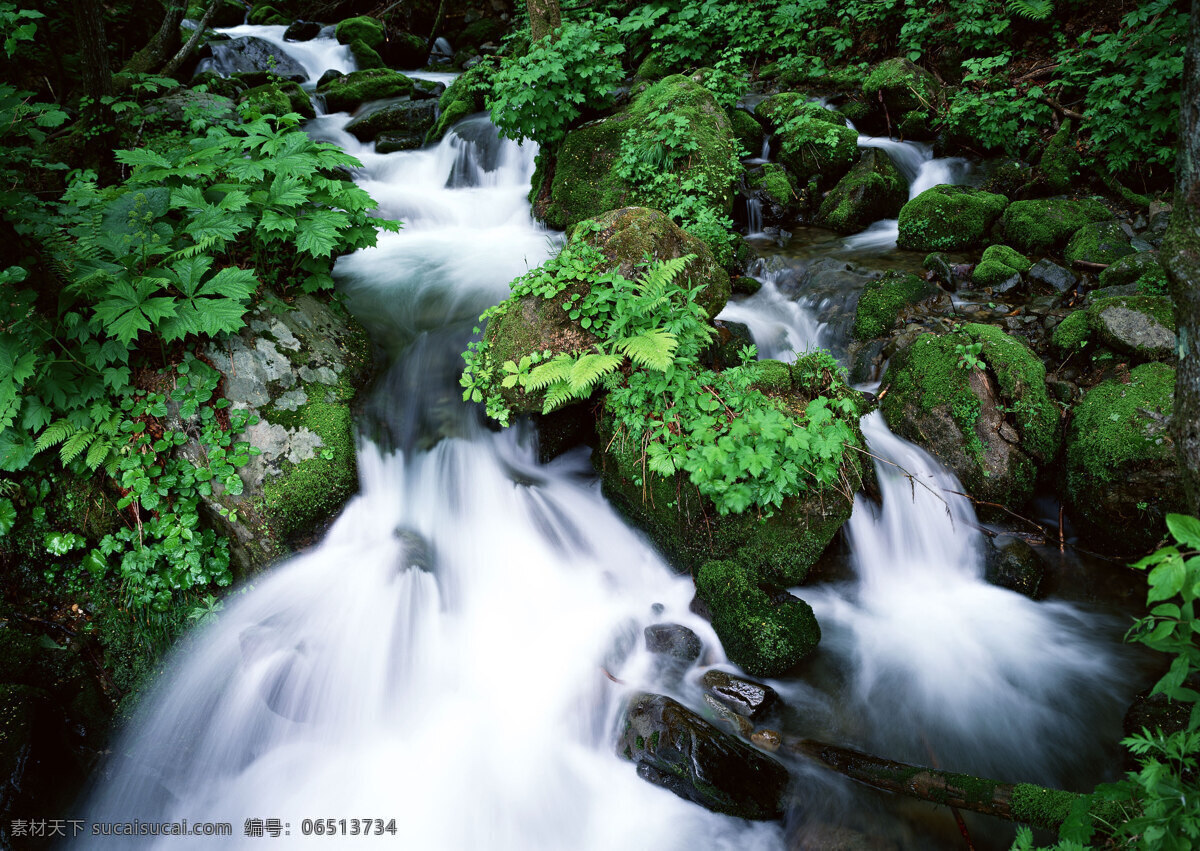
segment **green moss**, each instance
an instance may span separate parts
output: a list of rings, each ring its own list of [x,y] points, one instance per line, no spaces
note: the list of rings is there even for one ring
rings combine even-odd
[[[1072,313],[1056,326],[1052,335],[1052,342],[1054,346],[1064,353],[1074,352],[1084,346],[1090,337],[1092,332],[1091,325],[1087,311],[1080,310]]]
[[[463,73],[450,84],[439,99],[439,118],[426,137],[426,144],[440,140],[453,125],[467,116],[485,109],[484,94],[489,88],[494,69],[490,64],[483,62]]]
[[[789,365],[777,360],[767,359],[756,362],[753,366],[755,374],[752,386],[768,395],[777,395],[786,394],[791,390],[792,380]]]
[[[832,185],[850,168],[857,153],[857,133],[846,126],[841,115],[807,99],[805,95],[794,93],[783,93],[764,100],[755,110],[755,115],[772,125],[780,142],[780,159],[802,183],[814,177],[823,184]]]
[[[747,186],[753,191],[762,191],[773,201],[782,206],[788,206],[796,200],[796,191],[786,170],[782,165],[768,162],[758,169],[748,172],[746,176]]]
[[[1031,268],[1032,262],[1023,255],[1006,246],[994,245],[986,248],[980,262],[973,271],[972,280],[975,285],[982,288],[995,287],[1007,281],[1014,275],[1026,272]]]
[[[336,38],[340,43],[352,45],[356,41],[362,41],[367,47],[377,50],[385,43],[386,37],[383,24],[373,18],[366,16],[358,16],[346,19],[337,24],[335,30]]]
[[[897,116],[917,110],[926,110],[931,108],[937,95],[937,84],[931,74],[905,58],[894,58],[880,63],[871,70],[862,84],[862,92],[869,102],[875,102],[881,94],[888,105],[889,112]]]
[[[1161,345],[1151,348],[1140,345],[1132,348],[1131,341],[1113,336],[1100,315],[1111,308],[1121,308],[1146,315],[1169,332],[1172,339],[1176,333],[1173,305],[1169,299],[1159,296],[1115,296],[1095,300],[1088,308],[1087,312],[1092,329],[1097,333],[1103,343],[1115,349],[1120,350],[1144,360],[1163,360],[1175,358],[1175,348],[1171,345]]]
[[[262,114],[282,115],[293,112],[297,113],[307,118],[315,118],[315,111],[308,95],[296,82],[276,80],[248,90],[241,97],[241,102],[253,104]]]
[[[746,153],[752,156],[759,156],[764,138],[763,128],[751,114],[741,109],[734,108],[727,111],[731,126],[735,137]]]
[[[1123,257],[1134,253],[1128,237],[1116,221],[1109,220],[1086,224],[1077,230],[1069,241],[1064,251],[1064,257],[1070,264],[1079,261],[1100,264],[1111,264]]]
[[[286,26],[290,24],[292,19],[270,5],[258,5],[253,8],[246,19],[249,24],[262,26],[279,25]]]
[[[1032,784],[1022,783],[1014,787],[1012,798],[1012,813],[1016,821],[1036,827],[1057,831],[1070,812],[1076,801],[1085,796],[1072,792],[1050,789]]]
[[[917,276],[893,271],[878,280],[869,282],[859,299],[855,315],[853,334],[856,339],[864,340],[882,336],[893,328],[902,309],[931,295],[936,291],[933,286]]]
[[[1080,156],[1074,145],[1073,125],[1071,119],[1066,119],[1047,145],[1040,162],[1040,169],[1050,189],[1056,193],[1067,192],[1072,186],[1078,176]]]
[[[670,67],[656,54],[650,53],[639,65],[634,75],[636,79],[648,81],[653,81],[661,79],[669,75],[671,71]]]
[[[351,111],[360,104],[370,101],[411,95],[414,89],[414,81],[399,72],[384,68],[355,71],[328,81],[317,89],[317,93],[324,97],[327,109],[331,112]]]
[[[1099,285],[1104,288],[1132,284],[1136,283],[1142,291],[1140,294],[1153,295],[1167,295],[1165,273],[1159,261],[1158,252],[1138,252],[1120,258],[1099,274]]]
[[[817,214],[816,224],[844,233],[859,232],[874,221],[896,217],[907,199],[906,183],[887,154],[876,148],[867,148],[863,153],[859,161],[826,196]]]
[[[998,244],[990,246],[983,251],[982,261],[993,261],[1001,263],[1020,273],[1028,272],[1032,265],[1032,261],[1021,253],[1005,245]]]
[[[737,563],[730,561],[710,561],[703,565],[696,573],[696,591],[712,611],[712,623],[729,658],[752,676],[777,676],[787,671],[814,649],[820,641],[820,629],[810,607],[800,599],[789,600],[776,605],[758,584],[753,574]]]
[[[898,243],[900,247],[912,250],[955,250],[973,247],[984,241],[993,224],[1009,204],[1007,197],[961,186],[939,185],[926,190],[906,203],[899,214],[899,232]]]
[[[1112,218],[1112,213],[1102,204],[1093,200],[1039,199],[1014,202],[1005,210],[1001,220],[1001,226],[1006,240],[1024,252],[1036,254],[1042,254],[1065,243],[1073,234],[1086,224]]]
[[[379,54],[369,45],[361,39],[357,39],[349,43],[349,48],[355,60],[357,67],[361,70],[386,68],[386,66]]]

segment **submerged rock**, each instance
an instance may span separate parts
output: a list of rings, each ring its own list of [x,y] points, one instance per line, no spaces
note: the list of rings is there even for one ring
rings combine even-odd
[[[382,133],[424,134],[435,124],[436,104],[431,100],[424,99],[416,100],[402,98],[384,100],[368,105],[351,121],[346,125],[345,130],[363,141],[371,141]]]
[[[888,390],[880,406],[891,429],[940,458],[962,481],[968,493],[982,500],[1017,508],[1031,496],[1038,465],[1052,460],[1059,445],[1059,411],[1046,392],[1044,364],[1021,342],[995,326],[967,324],[958,331],[943,335],[925,334],[893,357],[883,381]],[[967,356],[975,345],[984,368],[975,368]]]
[[[676,701],[662,695],[640,694],[630,699],[625,712],[622,733],[617,744],[617,752],[637,765],[639,776],[705,808],[741,818],[768,820],[781,817],[789,775],[783,765],[729,734],[721,731]]]
[[[1031,598],[1037,597],[1045,572],[1045,567],[1031,545],[1019,538],[1008,536],[1001,536],[990,542],[985,559],[985,579],[990,583],[1016,592]]]
[[[1183,511],[1186,504],[1169,427],[1173,412],[1175,369],[1163,363],[1149,363],[1133,368],[1126,381],[1114,379],[1102,383],[1089,391],[1075,409],[1066,444],[1065,501],[1073,517],[1091,539],[1118,554],[1131,555],[1150,548],[1162,535],[1166,513]]]
[[[680,663],[685,667],[699,659],[703,646],[698,636],[690,629],[679,624],[669,623],[661,623],[648,626],[643,630],[647,650],[653,654],[665,657]]]
[[[907,202],[900,211],[898,244],[902,248],[927,251],[946,251],[970,248],[980,244],[1009,204],[1007,197],[965,187],[942,184],[926,190]]]
[[[320,23],[301,20],[296,20],[290,24],[284,33],[284,40],[292,42],[301,42],[310,41],[318,36],[322,28]]]

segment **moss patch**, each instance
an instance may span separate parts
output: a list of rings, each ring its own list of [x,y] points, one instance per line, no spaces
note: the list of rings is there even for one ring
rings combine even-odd
[[[737,563],[730,561],[709,561],[696,572],[696,590],[712,612],[712,623],[729,658],[753,676],[777,676],[787,671],[814,649],[820,641],[820,629],[809,605],[795,597],[776,602],[778,597],[769,596],[758,584],[753,574]]]
[[[908,197],[906,183],[887,154],[879,149],[867,148],[863,153],[859,161],[837,184],[823,200],[817,216],[817,224],[844,233],[858,232],[879,219],[896,218]]]
[[[751,114],[741,109],[733,108],[727,112],[735,138],[749,156],[758,156],[761,151],[764,138],[763,128]]]
[[[1014,275],[1026,272],[1032,267],[1032,261],[1013,249],[1003,245],[993,245],[986,248],[980,262],[972,272],[972,282],[980,287],[987,288],[998,286],[1008,280]]]
[[[324,97],[328,111],[333,112],[351,111],[359,105],[368,101],[407,96],[411,95],[414,89],[414,81],[399,72],[384,68],[355,71],[330,80],[318,87],[317,92]]]
[[[1168,295],[1168,285],[1165,272],[1160,263],[1157,252],[1139,252],[1122,257],[1100,273],[1099,282],[1103,288],[1136,284],[1139,295]]]
[[[755,115],[773,127],[780,144],[780,159],[802,184],[815,177],[821,185],[833,185],[849,170],[857,153],[857,132],[845,126],[844,119],[839,113],[829,110],[797,93],[783,93],[764,100],[755,110]]]
[[[1095,200],[1040,199],[1014,202],[1005,210],[1000,223],[1006,240],[1024,252],[1035,254],[1042,254],[1065,243],[1080,228],[1087,224],[1112,218],[1112,213],[1102,204]]]
[[[1091,325],[1087,311],[1080,310],[1072,313],[1056,326],[1052,335],[1052,342],[1054,346],[1064,353],[1076,351],[1084,346],[1091,336]]]
[[[272,82],[249,89],[240,98],[241,103],[251,103],[263,114],[271,114],[279,116],[294,112],[306,118],[315,118],[315,112],[308,94],[295,82],[274,79]]]
[[[350,45],[356,41],[360,41],[373,50],[377,50],[385,44],[386,36],[382,23],[368,16],[358,16],[343,20],[335,27],[335,34],[339,43]]]
[[[992,226],[1009,204],[1007,197],[961,186],[939,185],[926,190],[905,204],[899,215],[899,232],[898,243],[902,248],[927,251],[957,250],[973,247],[983,242]]]
[[[917,276],[893,271],[888,273],[881,279],[868,283],[859,299],[855,314],[853,334],[856,339],[864,340],[882,336],[893,328],[902,309],[934,294],[936,290],[930,283]]]
[[[1071,263],[1079,261],[1100,264],[1111,264],[1123,257],[1135,253],[1128,237],[1116,221],[1109,220],[1086,224],[1076,231],[1069,241],[1064,251],[1064,258]]]
[[[458,77],[448,86],[439,99],[439,116],[434,126],[429,130],[425,140],[427,144],[440,140],[451,126],[471,114],[483,111],[486,107],[484,102],[485,94],[490,88],[490,82],[495,70],[489,62],[481,62]]]
[[[780,164],[767,162],[759,168],[747,172],[746,178],[747,186],[753,191],[765,193],[773,202],[782,206],[788,206],[796,200],[796,191],[787,170]]]
[[[893,58],[877,64],[862,82],[862,93],[869,102],[875,101],[882,95],[890,113],[899,116],[915,111],[924,112],[932,107],[937,96],[938,86],[932,75],[906,58]]]
[[[367,43],[361,39],[356,39],[349,44],[349,48],[355,60],[356,64],[359,70],[376,69],[384,69],[386,65],[376,50]]]
[[[1075,147],[1072,120],[1066,119],[1047,145],[1040,162],[1040,169],[1050,189],[1057,194],[1068,191],[1078,176],[1080,156]]]

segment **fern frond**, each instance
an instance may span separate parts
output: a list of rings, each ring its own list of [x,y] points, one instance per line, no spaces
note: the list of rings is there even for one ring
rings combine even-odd
[[[67,465],[82,453],[95,440],[96,436],[92,431],[78,431],[63,443],[60,449],[60,459],[63,464]]]
[[[524,389],[528,392],[535,392],[544,389],[557,382],[567,382],[576,361],[572,356],[565,354],[559,354],[553,359],[538,366],[531,370],[524,383]]]
[[[59,419],[46,427],[39,436],[35,444],[35,452],[41,452],[66,440],[77,431],[77,427],[65,419]]]
[[[648,268],[641,282],[644,291],[648,293],[652,291],[661,292],[675,283],[676,279],[690,262],[695,259],[696,255],[689,254],[683,256],[659,262]]]
[[[576,394],[581,398],[589,394],[594,385],[606,374],[615,370],[623,360],[619,356],[608,354],[593,354],[582,355],[575,363],[567,379],[567,383],[572,393]]]
[[[560,381],[551,386],[547,391],[543,409],[543,414],[548,414],[565,404],[576,399],[577,396],[566,382]]]
[[[1033,20],[1045,20],[1051,15],[1054,9],[1054,0],[1008,0],[1008,8],[1014,14]]]
[[[94,471],[97,469],[107,460],[111,450],[111,443],[106,440],[98,439],[93,442],[89,448],[85,459],[85,463],[89,470]]]
[[[674,361],[674,354],[679,342],[675,335],[663,329],[653,329],[632,337],[623,338],[615,342],[616,349],[629,357],[635,364],[659,371],[666,371]]]

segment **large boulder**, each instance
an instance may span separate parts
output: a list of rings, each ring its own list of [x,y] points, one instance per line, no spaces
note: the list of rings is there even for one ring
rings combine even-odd
[[[962,186],[942,184],[926,190],[907,202],[899,213],[899,246],[910,250],[933,251],[959,250],[974,247],[982,243],[993,225],[1009,204],[1007,197]]]
[[[837,184],[826,196],[820,207],[816,220],[817,224],[844,233],[855,233],[861,231],[874,221],[897,217],[907,198],[907,185],[889,156],[879,148],[866,148],[856,165]]]
[[[1005,209],[1000,224],[1005,240],[1021,251],[1033,254],[1042,254],[1062,246],[1084,225],[1113,218],[1112,213],[1102,203],[1089,199],[1080,200],[1060,199],[1038,199],[1014,202]]]
[[[633,204],[665,208],[667,200],[648,187],[629,184],[619,173],[618,162],[627,133],[648,125],[652,115],[668,116],[685,122],[697,150],[675,165],[679,181],[691,181],[698,187],[692,194],[719,217],[728,215],[732,209],[733,187],[737,174],[735,154],[737,146],[728,117],[707,89],[687,77],[675,74],[641,90],[627,107],[610,116],[569,131],[552,162],[541,153],[531,195],[537,215],[552,227],[561,229],[620,207]]]
[[[866,340],[883,336],[893,328],[901,312],[905,308],[937,293],[937,287],[922,278],[912,274],[893,271],[886,274],[879,280],[869,282],[858,300],[853,329],[855,339]]]
[[[786,168],[778,163],[768,162],[761,165],[747,168],[744,176],[745,192],[751,199],[759,203],[764,225],[779,225],[785,222],[794,208],[802,204],[807,193],[803,190],[798,192]]]
[[[358,487],[352,405],[369,376],[373,361],[370,341],[360,325],[311,296],[299,296],[292,310],[277,316],[262,306],[249,315],[246,327],[239,334],[208,344],[203,353],[224,378],[224,396],[237,408],[244,408],[259,419],[234,438],[260,450],[238,471],[244,485],[239,495],[218,487],[201,503],[208,520],[230,540],[232,566],[244,573],[260,567],[316,535]],[[197,461],[205,450],[193,440],[178,449],[183,456]],[[194,432],[193,424],[175,415],[172,430]]]
[[[351,111],[361,104],[371,101],[399,98],[412,95],[414,91],[414,81],[400,73],[389,69],[371,69],[356,71],[330,79],[318,85],[317,93],[323,97],[328,111],[333,112]]]
[[[894,135],[898,132],[905,137],[922,137],[930,135],[930,118],[936,111],[936,104],[940,96],[940,87],[932,74],[905,58],[895,58],[878,63],[868,74],[863,82],[862,90],[864,98],[868,103],[882,103],[885,108],[884,114],[872,113],[866,116],[864,127],[878,134],[887,133]]]
[[[425,140],[427,144],[440,140],[451,126],[474,113],[483,111],[486,107],[485,96],[490,89],[490,80],[495,71],[495,66],[488,62],[482,62],[457,77],[445,90],[441,95],[438,104],[438,118],[434,126],[429,130]]]
[[[669,697],[645,693],[633,695],[626,707],[617,752],[637,765],[639,776],[707,809],[746,819],[769,820],[782,816],[789,774],[783,765],[749,745],[722,731]]]
[[[339,43],[349,45],[356,41],[360,41],[373,50],[377,50],[383,46],[386,40],[384,25],[376,19],[366,16],[358,16],[341,21],[336,25],[335,34]]]
[[[1128,236],[1114,219],[1086,224],[1078,229],[1072,236],[1064,250],[1064,258],[1071,263],[1082,262],[1094,264],[1110,265],[1125,256],[1135,253]]]
[[[1038,466],[1053,459],[1059,446],[1059,411],[1045,390],[1045,366],[1023,343],[993,326],[966,324],[958,331],[943,335],[925,334],[894,356],[888,367],[881,409],[891,429],[937,456],[954,472],[971,495],[985,501],[1017,508],[1032,495]],[[967,358],[976,345],[974,358],[984,363],[981,369]]]
[[[774,133],[773,142],[778,144],[780,161],[786,165],[801,185],[814,179],[819,187],[833,186],[848,172],[858,151],[856,131],[846,126],[844,116],[796,93],[783,93],[764,100],[756,108],[755,114],[772,128]]]
[[[1132,285],[1137,295],[1168,295],[1168,282],[1157,251],[1150,251],[1130,254],[1118,259],[1100,273],[1099,282],[1101,288],[1128,286]]]
[[[434,125],[436,109],[435,102],[427,99],[414,100],[407,98],[394,98],[380,101],[368,105],[352,120],[345,127],[346,131],[362,141],[371,141],[383,133],[424,134]]]
[[[261,114],[281,116],[290,113],[296,113],[306,118],[315,118],[315,110],[307,93],[297,83],[290,81],[278,80],[246,90],[242,95],[239,102],[252,104]]]
[[[241,37],[222,41],[210,41],[206,47],[210,54],[199,62],[195,73],[213,72],[223,77],[227,77],[237,73],[258,72],[299,83],[305,82],[308,78],[308,73],[300,63],[285,51],[270,42],[254,37]]]
[[[677,569],[695,571],[704,563],[717,559],[736,559],[765,580],[783,587],[799,584],[848,518],[852,507],[851,495],[861,484],[863,469],[857,453],[848,450],[843,454],[842,485],[820,484],[811,480],[766,517],[755,511],[721,514],[681,470],[666,477],[647,468],[642,442],[629,439],[606,404],[599,426],[599,444],[608,450],[593,457],[601,469],[603,490],[614,506],[642,528]],[[762,361],[755,367],[758,378],[753,386],[782,403],[788,412],[804,412],[809,402],[819,396],[854,401],[843,409],[834,407],[835,416],[851,428],[858,441],[859,396],[845,384],[841,376],[825,368],[819,354],[802,357],[790,366],[777,361]]]
[[[708,561],[695,574],[697,593],[712,614],[712,624],[729,659],[753,676],[778,676],[785,673],[816,648],[822,634],[812,610],[807,603],[775,585],[763,581],[752,571],[734,561]]]
[[[1089,306],[1087,313],[1091,328],[1101,342],[1115,350],[1133,357],[1140,361],[1174,359],[1176,351],[1176,329],[1172,304],[1168,298],[1154,296],[1105,297],[1097,300]]]
[[[1092,388],[1075,408],[1066,443],[1065,502],[1092,547],[1103,546],[1124,557],[1149,549],[1162,535],[1166,513],[1184,511],[1186,505],[1169,425],[1173,412],[1175,369],[1163,363],[1148,363],[1132,369],[1126,381],[1111,379]]]

